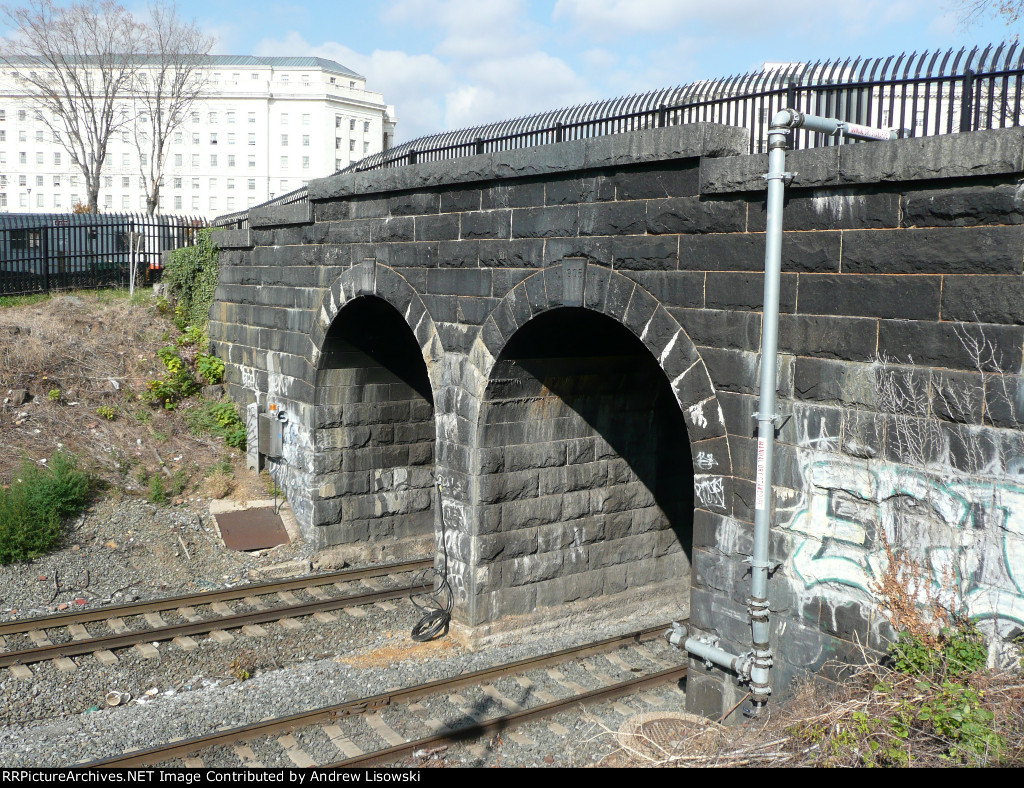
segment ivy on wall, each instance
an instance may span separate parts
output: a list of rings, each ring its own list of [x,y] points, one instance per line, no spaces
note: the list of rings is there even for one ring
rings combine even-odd
[[[180,248],[172,252],[164,273],[164,280],[168,285],[170,293],[187,324],[205,330],[218,281],[218,261],[217,250],[212,241],[212,228],[199,229],[194,245]]]

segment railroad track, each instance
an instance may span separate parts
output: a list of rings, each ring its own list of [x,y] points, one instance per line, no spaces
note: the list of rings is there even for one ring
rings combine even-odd
[[[382,602],[407,595],[412,587],[405,585],[393,588],[347,593],[350,584],[371,582],[375,578],[423,570],[433,565],[431,558],[414,561],[339,571],[284,580],[90,610],[0,623],[0,668],[25,671],[30,663],[53,660],[59,669],[69,672],[77,668],[71,657],[93,654],[102,662],[109,664],[117,661],[113,649],[135,646],[146,656],[157,656],[153,642],[170,641],[186,651],[197,648],[193,635],[208,634],[224,642],[234,639],[225,631],[240,628],[246,634],[265,634],[259,625],[275,621],[295,628],[295,618],[311,615],[325,622],[331,621],[331,611]],[[32,647],[9,649],[8,639],[20,638],[32,642]],[[183,623],[167,623],[160,614],[171,612]],[[111,634],[92,634],[86,624],[108,629]],[[231,602],[243,604],[248,610],[240,613],[230,606]],[[209,608],[209,615],[201,615],[197,609]],[[309,597],[309,601],[299,600],[297,592]]]
[[[666,631],[666,624],[574,648],[301,713],[207,734],[80,765],[86,767],[132,767],[151,765],[198,767],[233,767],[296,766],[350,767],[383,764],[454,742],[464,742],[549,717],[577,706],[602,702],[681,680],[686,674],[686,666],[660,656],[647,645]],[[480,745],[469,744],[470,751],[480,755]],[[573,666],[584,671],[575,670],[575,678],[564,674]],[[559,688],[559,698],[543,686]],[[269,756],[262,758],[253,747]],[[583,686],[577,679],[596,686]]]

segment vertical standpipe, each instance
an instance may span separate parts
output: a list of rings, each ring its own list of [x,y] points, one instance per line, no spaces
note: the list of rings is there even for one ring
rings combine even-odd
[[[808,115],[785,108],[773,117],[769,131],[769,169],[765,177],[768,184],[759,410],[756,416],[758,424],[753,554],[750,560],[752,580],[748,608],[751,623],[752,649],[741,655],[733,655],[719,648],[713,640],[690,637],[686,628],[675,623],[667,635],[670,642],[710,665],[716,665],[733,671],[749,686],[753,707],[752,714],[756,715],[770,696],[769,672],[773,657],[769,642],[768,578],[770,569],[768,553],[771,519],[774,442],[777,419],[776,404],[777,351],[784,189],[793,176],[785,171],[785,154],[788,133],[791,129],[802,128],[836,137],[865,140],[897,139],[896,132],[846,123],[839,120]]]

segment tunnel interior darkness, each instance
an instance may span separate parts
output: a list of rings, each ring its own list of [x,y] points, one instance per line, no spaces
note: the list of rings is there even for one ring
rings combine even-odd
[[[666,377],[649,351],[631,332],[607,316],[584,309],[561,308],[540,315],[518,331],[505,346],[491,374],[481,416],[480,497],[482,530],[496,533],[493,560],[505,563],[489,609],[494,617],[642,587],[664,581],[677,581],[680,597],[688,598],[694,503],[691,451],[683,416]]]
[[[360,297],[347,304],[335,319],[325,339],[317,381],[317,423],[314,468],[320,492],[314,515],[322,547],[360,541],[376,542],[433,534],[432,477],[435,435],[434,414],[430,383],[425,363],[413,333],[396,309],[376,297]]]

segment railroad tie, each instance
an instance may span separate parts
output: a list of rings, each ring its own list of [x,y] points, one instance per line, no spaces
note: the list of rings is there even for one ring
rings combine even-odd
[[[304,591],[315,600],[321,601],[328,598],[327,594],[317,586],[310,586],[304,589]]]
[[[278,743],[285,749],[285,754],[298,768],[307,768],[317,766],[316,762],[304,751],[301,748],[298,743],[292,735],[288,734],[278,737]]]
[[[383,586],[378,582],[374,579],[370,578],[363,578],[360,582],[367,588],[372,592],[374,592],[382,590]]]
[[[118,660],[117,656],[112,652],[103,648],[102,650],[98,650],[93,653],[94,656],[102,665],[109,666],[116,664]]]
[[[259,760],[249,745],[245,744],[238,744],[233,747],[233,750],[245,767],[250,768],[265,768],[264,764]]]
[[[178,636],[173,639],[172,643],[184,651],[189,652],[197,650],[199,647],[197,642],[192,638],[188,636]]]
[[[313,619],[322,624],[332,624],[338,622],[338,617],[333,613],[326,611],[318,611],[313,614]]]
[[[6,641],[4,637],[0,636],[0,652],[6,651],[7,649],[6,645]]]
[[[227,617],[235,614],[229,606],[222,602],[215,602],[210,605],[213,612],[222,617]]]
[[[665,705],[665,701],[660,697],[652,693],[647,693],[640,696],[642,700],[650,706],[661,707]]]
[[[262,609],[265,607],[262,601],[258,597],[250,595],[243,598],[242,601],[245,605],[257,609]]]
[[[634,667],[624,660],[619,654],[613,653],[605,654],[605,658],[610,662],[624,671],[632,672]]]
[[[43,647],[52,646],[53,644],[42,630],[30,630],[27,634],[36,647]]]
[[[163,627],[167,624],[162,618],[159,612],[146,612],[143,616],[148,625],[154,629]]]
[[[346,614],[355,618],[361,618],[367,615],[365,611],[359,608],[355,607],[345,607],[343,609]]]
[[[663,659],[653,652],[647,644],[639,644],[634,647],[634,651],[653,663],[662,669],[667,669],[678,666],[678,664],[671,663]]]
[[[301,604],[297,597],[289,591],[282,591],[277,593],[277,597],[286,605],[291,606],[296,606]]]
[[[295,631],[303,629],[303,624],[294,618],[283,618],[278,621],[279,625],[286,629]]]
[[[584,669],[591,675],[600,682],[607,685],[611,685],[617,683],[617,681],[599,668],[594,662],[589,659],[585,659],[581,661]]]
[[[550,722],[548,725],[549,730],[553,733],[559,736],[569,736],[570,731],[562,725],[556,722]]]
[[[71,673],[77,671],[77,664],[72,659],[65,657],[58,657],[53,660],[55,667],[60,671],[64,673]]]
[[[567,678],[558,669],[547,669],[547,674],[551,679],[574,694],[581,694],[587,692],[587,689],[581,685]]]
[[[184,767],[191,768],[204,768],[205,765],[202,759],[194,757],[188,757],[183,759]]]
[[[10,666],[10,672],[15,678],[25,680],[31,680],[34,676],[34,675],[29,667],[25,665],[17,664]]]
[[[141,655],[144,659],[153,659],[159,657],[159,650],[151,643],[137,643],[133,646]]]
[[[523,710],[523,706],[507,697],[502,694],[497,688],[492,685],[481,685],[480,689],[486,695],[512,712],[518,712]]]
[[[368,713],[363,715],[363,719],[367,724],[377,735],[391,746],[397,746],[407,743],[407,739],[387,724],[383,719],[379,713]]]
[[[333,745],[347,758],[352,758],[365,754],[345,733],[338,725],[326,725],[323,730]]]
[[[350,590],[347,583],[343,582],[335,582],[334,587],[339,591],[343,593],[348,593]]]
[[[118,617],[114,617],[106,620],[107,625],[115,635],[120,635],[128,632],[128,628],[122,618]]]
[[[188,606],[178,608],[177,612],[179,616],[191,623],[196,623],[202,620],[202,617],[198,615],[194,608]]]
[[[267,630],[258,624],[251,624],[241,626],[241,633],[249,637],[260,637],[267,636],[268,634]]]
[[[219,644],[224,645],[230,643],[234,640],[234,636],[223,630],[213,630],[209,633],[209,637]]]
[[[393,603],[389,601],[381,601],[374,603],[374,607],[385,612],[394,612],[397,608]]]
[[[68,626],[69,634],[71,635],[72,639],[76,641],[89,639],[91,637],[86,627],[80,624],[73,624]]]
[[[436,718],[430,717],[429,712],[421,703],[410,703],[407,708],[415,714],[435,735],[452,730],[449,726]]]

